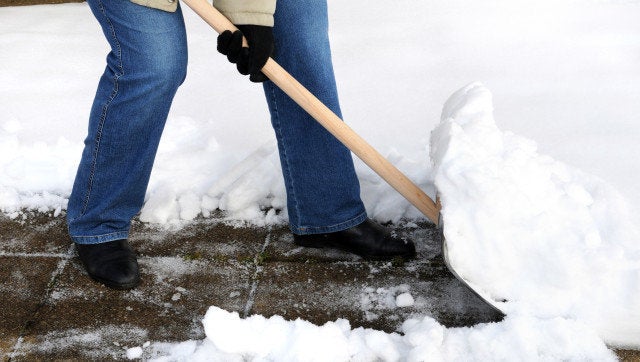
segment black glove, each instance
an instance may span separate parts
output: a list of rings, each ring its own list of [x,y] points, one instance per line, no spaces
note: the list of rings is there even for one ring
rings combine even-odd
[[[250,80],[253,82],[263,82],[269,79],[261,72],[268,59],[272,55],[274,48],[274,43],[272,27],[255,25],[236,25],[240,31],[231,32],[228,29],[219,35],[217,41],[217,50],[226,56],[230,62],[236,64],[239,72],[244,75],[250,74]],[[242,47],[242,36],[246,37],[249,47]]]

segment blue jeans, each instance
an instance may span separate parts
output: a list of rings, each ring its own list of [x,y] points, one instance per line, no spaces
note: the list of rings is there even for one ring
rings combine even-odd
[[[174,95],[186,76],[187,46],[184,23],[181,11],[170,13],[133,4],[128,0],[87,0],[111,47],[105,71],[100,80],[90,116],[88,134],[67,210],[69,234],[75,243],[86,244],[101,243],[128,237],[131,220],[141,209],[158,145]],[[298,234],[322,233],[347,229],[364,221],[366,216],[350,152],[270,82],[265,82],[264,89],[277,139],[286,189],[291,231]],[[276,60],[330,108],[340,116],[327,32],[327,15],[326,2],[322,0],[278,0],[275,18]]]

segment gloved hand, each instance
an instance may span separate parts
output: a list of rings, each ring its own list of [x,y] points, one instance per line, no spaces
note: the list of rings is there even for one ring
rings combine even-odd
[[[244,75],[250,74],[250,80],[253,82],[263,82],[269,79],[260,71],[264,66],[268,59],[272,54],[274,49],[274,43],[272,27],[256,25],[236,25],[240,31],[232,32],[227,30],[220,34],[217,39],[217,50],[226,56],[230,62],[236,64],[239,72]],[[247,40],[249,47],[242,47],[242,39],[243,35]]]

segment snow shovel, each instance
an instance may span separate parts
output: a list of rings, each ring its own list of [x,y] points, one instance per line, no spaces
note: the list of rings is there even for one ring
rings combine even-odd
[[[435,202],[407,177],[355,132],[333,112],[271,58],[269,58],[262,71],[266,76],[350,150],[420,211],[442,231],[442,222],[440,212],[440,204]],[[236,31],[237,29],[226,17],[205,0],[182,0],[218,33],[222,33],[226,30]],[[446,265],[453,275],[476,295],[497,311],[503,314],[492,299],[481,294],[466,281],[457,274],[450,264],[444,235],[442,235],[442,243],[443,257]]]

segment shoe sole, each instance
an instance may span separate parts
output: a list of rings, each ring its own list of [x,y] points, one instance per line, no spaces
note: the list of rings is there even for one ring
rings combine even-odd
[[[91,275],[89,275],[91,278],[93,280],[110,288],[118,290],[128,290],[132,289],[136,287],[140,284],[140,279],[138,279],[130,283],[120,284]]]

